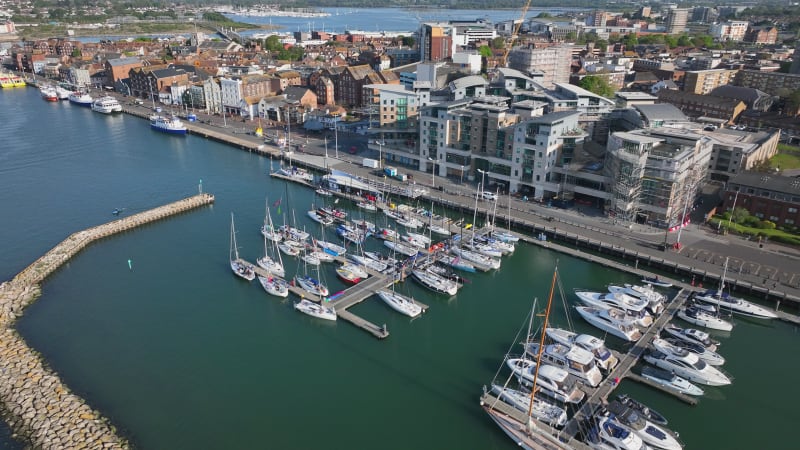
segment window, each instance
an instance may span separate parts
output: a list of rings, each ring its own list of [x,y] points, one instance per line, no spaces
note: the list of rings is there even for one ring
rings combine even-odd
[[[793,207],[789,207],[787,210],[788,213],[797,213],[798,211],[798,209]]]
[[[788,224],[794,224],[794,220],[792,219],[785,219],[785,223]]]
[[[773,222],[777,222],[779,219],[779,217],[775,216],[770,216],[769,220]]]

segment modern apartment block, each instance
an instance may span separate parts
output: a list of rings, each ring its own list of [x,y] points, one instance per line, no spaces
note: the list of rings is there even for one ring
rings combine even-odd
[[[680,34],[685,32],[689,14],[689,9],[681,8],[670,9],[666,23],[666,30],[668,34]]]
[[[372,115],[378,118],[371,123],[377,122],[378,126],[369,129],[369,148],[379,152],[379,158],[386,162],[418,168],[420,164],[418,141],[419,133],[419,112],[420,108],[430,103],[430,89],[422,87],[413,90],[407,89],[402,85],[371,84],[364,87],[364,98],[368,99]]]
[[[787,90],[790,92],[795,90],[800,89],[800,74],[793,73],[763,72],[756,70],[742,70],[737,74],[733,83],[738,86],[753,88],[758,89],[771,95],[784,95]]]
[[[711,26],[710,31],[711,36],[720,41],[743,41],[746,35],[749,25],[749,21],[728,21],[715,24]]]
[[[684,91],[697,94],[707,94],[717,87],[723,85],[732,84],[737,74],[738,70],[720,69],[711,69],[707,70],[689,71],[685,72],[684,85]]]
[[[536,80],[546,87],[552,87],[557,83],[569,83],[570,74],[571,74],[570,68],[572,60],[572,45],[559,45],[555,46],[545,47],[540,48],[518,47],[511,50],[508,56],[508,66],[527,74],[535,72],[540,72],[544,74],[543,78]]]
[[[606,205],[606,212],[618,220],[650,224],[667,228],[671,228],[684,222],[699,187],[707,174],[706,168],[712,153],[712,141],[709,137],[693,140],[653,133],[654,130],[639,130],[630,132],[614,132],[608,142],[605,165],[611,199]]]

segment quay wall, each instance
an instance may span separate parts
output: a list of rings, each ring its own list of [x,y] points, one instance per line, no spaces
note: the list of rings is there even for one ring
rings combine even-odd
[[[30,442],[32,448],[51,449],[127,449],[130,445],[117,435],[113,426],[62,383],[57,374],[47,366],[39,354],[28,346],[23,339],[12,327],[17,317],[41,295],[41,282],[71,258],[94,241],[196,208],[213,203],[214,195],[200,194],[176,202],[74,233],[23,270],[11,280],[0,284],[0,413],[17,437]]]

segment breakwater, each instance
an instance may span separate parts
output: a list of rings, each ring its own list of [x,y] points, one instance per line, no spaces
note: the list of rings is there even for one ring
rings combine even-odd
[[[51,449],[122,449],[129,448],[128,442],[117,435],[113,426],[62,383],[57,374],[46,366],[39,354],[28,346],[22,338],[12,327],[17,317],[40,296],[42,281],[83,249],[97,240],[190,210],[213,203],[214,195],[200,194],[182,200],[74,233],[24,269],[11,280],[0,284],[0,411],[17,436],[28,441],[34,448]]]

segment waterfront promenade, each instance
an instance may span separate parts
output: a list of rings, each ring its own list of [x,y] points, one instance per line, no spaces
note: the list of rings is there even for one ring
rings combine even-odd
[[[215,196],[202,193],[182,200],[74,233],[27,267],[11,280],[0,284],[0,400],[0,412],[18,436],[29,441],[34,448],[59,450],[64,449],[128,449],[128,443],[117,435],[113,426],[62,383],[57,374],[46,366],[38,353],[31,349],[12,327],[25,308],[41,295],[41,283],[52,273],[93,242],[162,219],[213,203]]]

